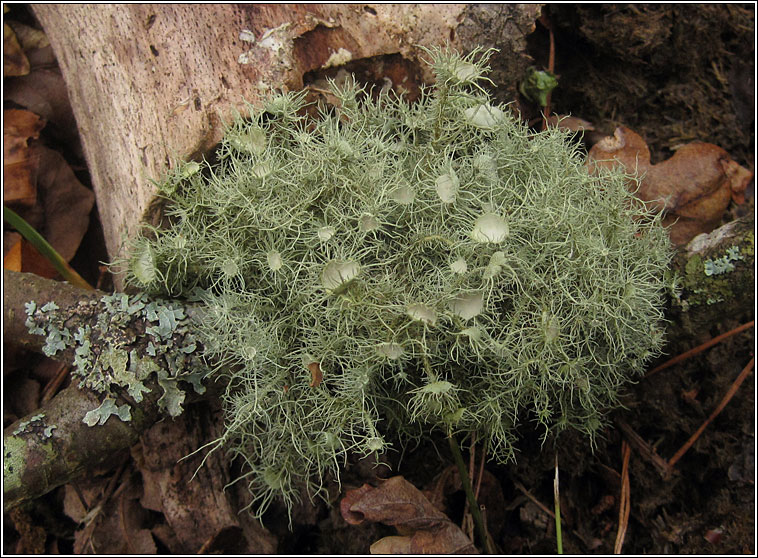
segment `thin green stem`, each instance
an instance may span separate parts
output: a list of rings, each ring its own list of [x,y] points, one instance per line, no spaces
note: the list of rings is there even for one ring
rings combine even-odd
[[[559,479],[558,458],[556,452],[555,461],[554,495],[555,509],[555,522],[556,528],[557,550],[557,554],[563,554],[562,538],[561,523],[560,508],[559,485]]]
[[[452,454],[460,475],[463,488],[466,495],[474,522],[480,541],[481,548],[488,554],[493,554],[494,552],[491,546],[485,525],[469,479],[465,463],[454,435],[450,434],[448,439]]]
[[[44,256],[47,258],[64,279],[73,285],[89,290],[93,289],[66,261],[45,239],[42,235],[38,232],[20,216],[6,206],[4,206],[4,219],[12,226]]]

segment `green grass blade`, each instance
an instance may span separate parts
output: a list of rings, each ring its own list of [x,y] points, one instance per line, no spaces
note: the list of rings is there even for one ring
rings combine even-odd
[[[559,479],[558,458],[556,452],[555,461],[554,495],[555,509],[555,525],[556,529],[557,551],[558,554],[563,554],[562,534],[561,525],[560,506],[559,483]]]
[[[6,206],[4,206],[4,219],[13,227],[45,257],[46,257],[64,279],[73,285],[89,290],[93,290],[93,287],[79,275],[45,239],[42,235],[38,232],[20,216]]]

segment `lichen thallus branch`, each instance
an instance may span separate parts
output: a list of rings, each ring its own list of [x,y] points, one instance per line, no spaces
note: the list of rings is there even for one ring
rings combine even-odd
[[[440,430],[452,437],[476,432],[497,461],[513,460],[517,423],[526,413],[544,427],[544,437],[571,427],[587,434],[590,446],[603,425],[606,411],[618,404],[619,391],[659,352],[663,341],[662,304],[673,280],[666,274],[672,251],[658,218],[632,195],[619,171],[591,176],[567,134],[554,128],[534,134],[494,103],[483,88],[492,51],[477,49],[466,57],[445,48],[427,51],[437,82],[414,105],[386,90],[374,96],[350,79],[330,87],[339,104],[331,110],[320,107],[318,117],[304,116],[304,93],[274,94],[228,128],[214,165],[204,162],[181,163],[159,185],[172,226],[161,230],[149,228],[131,245],[127,281],[149,295],[190,298],[203,309],[196,335],[212,368],[207,374],[228,379],[225,434],[210,446],[223,447],[243,464],[255,514],[262,514],[277,495],[291,507],[306,485],[308,497],[325,496],[326,475],[336,478],[349,453],[375,455]],[[161,311],[158,329],[178,318],[170,304]],[[113,300],[128,312],[134,301]],[[122,360],[111,363],[123,372]]]

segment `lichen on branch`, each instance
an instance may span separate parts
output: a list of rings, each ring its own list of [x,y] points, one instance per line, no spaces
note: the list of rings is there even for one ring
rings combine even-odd
[[[202,381],[210,370],[198,353],[198,344],[192,331],[194,326],[187,318],[184,306],[177,302],[149,298],[143,293],[131,296],[125,293],[117,293],[78,303],[76,310],[87,307],[84,315],[93,316],[92,322],[73,326],[69,321],[71,316],[52,301],[39,305],[33,300],[25,304],[26,320],[25,324],[30,334],[43,336],[46,340],[41,352],[53,358],[57,353],[73,349],[73,374],[81,387],[103,395],[101,404],[87,413],[82,420],[90,426],[103,425],[113,414],[123,421],[131,421],[131,406],[142,402],[145,393],[150,391],[145,382],[154,373],[163,395],[158,401],[159,408],[171,416],[179,416],[186,393],[178,384],[180,380],[193,386],[195,392],[202,394],[205,390]],[[116,400],[125,395],[131,403],[116,404]]]

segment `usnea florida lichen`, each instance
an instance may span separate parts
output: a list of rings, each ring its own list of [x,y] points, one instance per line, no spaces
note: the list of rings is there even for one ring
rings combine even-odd
[[[225,434],[216,442],[248,467],[243,477],[254,496],[253,508],[261,514],[276,495],[291,503],[304,483],[312,496],[322,493],[325,473],[337,475],[349,452],[369,454],[423,436],[436,427],[449,434],[477,432],[497,460],[513,459],[516,427],[524,417],[538,421],[546,435],[573,427],[592,439],[603,425],[606,411],[617,405],[619,392],[660,350],[663,340],[662,314],[671,250],[660,220],[626,189],[627,178],[616,172],[590,176],[576,147],[556,128],[535,134],[512,118],[505,107],[494,105],[484,88],[490,52],[477,51],[464,57],[447,50],[429,51],[436,81],[413,106],[385,90],[374,96],[350,80],[331,89],[338,102],[335,108],[320,107],[318,117],[305,116],[303,92],[274,95],[228,128],[215,164],[192,162],[180,165],[158,186],[168,201],[169,229],[147,231],[132,247],[127,280],[149,294],[197,299],[205,310],[198,334],[219,375],[228,376]]]

